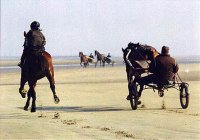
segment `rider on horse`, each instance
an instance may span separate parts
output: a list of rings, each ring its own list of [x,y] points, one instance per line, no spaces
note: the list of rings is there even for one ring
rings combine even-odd
[[[158,85],[158,86],[162,86],[163,84],[167,84],[168,81],[173,81],[174,79],[175,73],[177,73],[179,68],[177,63],[176,62],[174,58],[170,57],[169,52],[169,47],[163,46],[161,52],[155,59],[155,61],[152,61],[149,66],[148,71],[153,73],[143,77],[136,77],[134,80],[134,81],[139,83],[140,87],[139,96],[141,96],[141,93],[143,89],[144,85],[146,85],[150,83],[154,83]],[[127,99],[128,101],[130,98],[128,94]]]
[[[24,45],[23,44],[24,48],[23,53],[21,57],[21,61],[18,65],[19,67],[23,67],[25,60],[30,53],[31,51],[36,50],[45,50],[44,46],[46,43],[46,42],[45,38],[40,29],[40,23],[36,21],[33,21],[30,26],[31,30],[26,34],[24,31],[25,40]]]

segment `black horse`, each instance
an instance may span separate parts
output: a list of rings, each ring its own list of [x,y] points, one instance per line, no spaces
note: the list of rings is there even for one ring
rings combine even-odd
[[[105,62],[109,63],[107,64],[112,64],[112,67],[114,65],[114,61],[113,61],[109,58],[105,56],[106,55],[99,53],[96,49],[95,52],[95,56],[97,56],[97,60],[95,64],[95,68],[97,66],[98,60],[100,62],[100,66],[101,68],[101,63],[103,63],[102,66],[104,67],[105,66]]]
[[[47,77],[48,81],[49,81],[51,90],[52,90],[55,103],[59,103],[60,100],[59,99],[56,94],[55,90],[54,71],[51,55],[45,51],[39,50],[32,50],[27,58],[26,58],[24,66],[22,67],[21,74],[21,80],[20,84],[19,93],[21,94],[22,98],[25,98],[26,96],[26,92],[24,89],[25,83],[28,82],[29,88],[28,92],[28,96],[27,101],[24,107],[24,110],[28,110],[30,100],[32,97],[32,101],[31,112],[35,112],[36,110],[36,102],[35,104],[36,99],[36,95],[35,88],[37,81],[38,80],[44,77]]]
[[[128,82],[129,95],[132,95],[135,91],[136,90],[133,82],[135,77],[141,76],[141,74],[146,72],[147,68],[143,68],[142,64],[140,62],[142,61],[146,63],[147,65],[151,62],[155,60],[153,59],[159,54],[157,50],[153,47],[152,46],[142,45],[138,43],[136,44],[130,42],[128,45],[128,47],[124,49],[122,47],[123,54],[123,58],[126,65],[127,78]],[[139,93],[143,90],[141,87]],[[138,95],[139,97],[142,95]]]

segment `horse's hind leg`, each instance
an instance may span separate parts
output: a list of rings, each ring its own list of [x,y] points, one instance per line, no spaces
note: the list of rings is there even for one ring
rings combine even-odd
[[[49,80],[51,90],[52,90],[54,98],[54,102],[57,104],[58,104],[60,100],[59,99],[57,95],[56,96],[55,87],[54,75],[49,73],[47,76],[48,82]]]

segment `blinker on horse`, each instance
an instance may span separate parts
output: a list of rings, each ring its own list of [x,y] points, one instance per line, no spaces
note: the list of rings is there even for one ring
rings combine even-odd
[[[27,95],[28,95],[27,101],[23,109],[27,111],[30,103],[30,99],[32,98],[32,101],[31,112],[35,112],[36,110],[36,94],[35,89],[37,81],[38,80],[42,78],[47,77],[48,80],[50,84],[50,87],[53,93],[54,100],[56,104],[60,101],[57,95],[56,96],[55,85],[54,74],[54,70],[52,62],[52,58],[50,54],[48,52],[41,50],[32,50],[30,53],[30,54],[26,59],[25,63],[21,70],[21,80],[20,84],[19,93],[21,94],[22,98],[25,98],[26,96],[26,92],[24,92],[24,87],[26,82],[28,82],[29,88]]]

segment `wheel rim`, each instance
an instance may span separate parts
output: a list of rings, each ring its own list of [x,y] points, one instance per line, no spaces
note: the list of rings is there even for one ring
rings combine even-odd
[[[187,98],[186,92],[183,92],[182,90],[181,95],[181,100],[183,105],[185,105],[187,101],[186,96]]]

